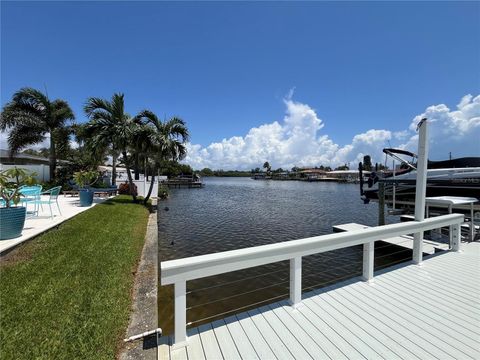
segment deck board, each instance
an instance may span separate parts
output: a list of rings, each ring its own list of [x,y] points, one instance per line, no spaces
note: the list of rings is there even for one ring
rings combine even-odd
[[[236,347],[240,354],[240,357],[244,359],[250,359],[254,360],[259,358],[252,344],[248,338],[242,327],[235,316],[230,316],[224,320],[231,335],[235,343]]]
[[[277,358],[281,360],[286,359],[294,359],[294,357],[273,328],[272,328],[268,322],[263,316],[258,309],[253,310],[247,312],[261,334],[267,342]]]
[[[228,359],[237,360],[241,359],[240,355],[233,339],[232,338],[224,320],[218,320],[212,323],[215,335],[219,345],[221,351],[224,358]]]
[[[478,326],[479,318],[475,314],[473,310],[467,308],[455,306],[448,298],[441,296],[435,296],[435,294],[428,292],[423,291],[420,297],[418,294],[418,288],[414,287],[406,286],[404,282],[401,287],[396,286],[403,294],[413,297],[417,300],[422,303],[426,306],[430,305],[432,309],[433,308],[438,309],[443,312],[454,316],[460,320],[464,321],[469,322],[474,326]],[[395,286],[396,284],[391,282],[391,286]]]
[[[416,329],[427,337],[434,336],[438,336],[438,334],[442,334],[442,339],[439,341],[435,339],[431,341],[437,343],[438,347],[446,352],[451,354],[457,358],[463,358],[468,355],[473,357],[473,353],[463,341],[464,338],[460,339],[454,339],[459,335],[449,327],[444,324],[446,323],[441,324],[434,320],[433,314],[426,316],[420,311],[419,307],[411,308],[410,303],[405,304],[403,301],[392,301],[393,297],[385,293],[383,289],[374,288],[372,292],[371,289],[365,289],[370,293],[368,295],[371,299],[374,295],[378,300],[382,302],[386,309],[389,309],[392,314],[408,318],[412,329]]]
[[[272,328],[288,350],[293,354],[295,358],[309,359],[313,359],[311,355],[306,351],[301,342],[291,333],[290,329],[284,326],[276,314],[267,306],[262,306],[259,310],[264,318]]]
[[[319,357],[327,359],[327,358],[336,359],[342,360],[347,358],[343,352],[333,343],[329,339],[322,331],[317,328],[300,312],[295,310],[290,307],[284,306],[279,306],[274,310],[279,316],[282,320],[287,322],[291,319],[302,329],[306,332],[321,349],[322,351],[319,352]],[[325,352],[326,356],[322,357]]]
[[[283,326],[290,331],[295,339],[302,344],[302,345],[312,358],[322,355],[325,359],[330,358],[318,344],[310,336],[293,318],[283,311],[281,311],[285,309],[286,302],[283,302],[270,305],[269,308],[276,317],[281,321]]]
[[[392,350],[397,345],[393,342],[389,341],[380,334],[375,331],[377,329],[372,329],[364,322],[360,318],[349,316],[348,309],[338,308],[337,304],[331,296],[324,296],[322,297],[316,297],[311,299],[317,303],[317,304],[338,319],[350,329],[356,336],[360,338],[373,350],[380,355],[381,358],[394,359],[401,359],[401,356],[400,356]]]
[[[220,359],[224,358],[220,349],[220,347],[211,324],[206,324],[198,327],[199,334],[203,348],[206,359]]]
[[[205,356],[198,330],[198,328],[192,328],[187,331],[187,335],[189,339],[189,345],[187,348],[187,354],[189,359],[204,360]]]
[[[459,253],[447,252],[425,258],[422,266],[403,264],[376,272],[373,283],[369,284],[356,278],[325,288],[303,294],[303,301],[295,310],[284,300],[188,330],[188,345],[181,347],[171,346],[171,337],[162,337],[159,352],[159,359],[215,360],[220,359],[434,359],[480,359],[480,243],[462,244],[463,251]]]
[[[455,327],[459,333],[464,333],[467,337],[472,334],[480,335],[480,329],[475,324],[470,322],[471,318],[461,313],[454,311],[450,308],[447,307],[437,299],[430,299],[434,303],[429,303],[425,302],[425,297],[418,297],[417,293],[410,291],[404,287],[400,288],[391,283],[389,285],[389,295],[397,297],[406,303],[410,302],[416,306],[416,310],[436,319],[441,323],[444,321],[452,323],[453,327]],[[380,285],[384,285],[383,281]]]
[[[248,313],[244,312],[244,313],[236,315],[238,322],[241,326],[255,350],[257,355],[260,359],[276,359],[276,358],[269,345],[253,322]]]

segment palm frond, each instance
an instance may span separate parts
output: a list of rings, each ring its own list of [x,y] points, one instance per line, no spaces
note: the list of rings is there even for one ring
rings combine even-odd
[[[31,123],[31,127],[25,124],[20,125],[12,128],[8,136],[8,144],[11,155],[16,153],[27,146],[37,144],[45,140],[45,131],[40,128],[34,126],[36,125]]]
[[[164,122],[165,132],[171,136],[182,139],[186,143],[189,139],[189,132],[187,127],[185,121],[180,118],[176,117],[173,117],[165,123]]]
[[[59,99],[52,101],[51,106],[52,112],[50,127],[55,128],[63,125],[69,120],[74,120],[75,118],[74,114],[72,110],[66,101]]]
[[[112,115],[115,119],[122,120],[125,116],[126,115],[124,109],[124,94],[120,93],[116,93],[112,96],[111,105],[111,111]]]
[[[49,106],[50,102],[47,96],[40,91],[33,88],[26,87],[21,89],[14,94],[12,98],[12,102],[17,104],[21,104],[32,107],[39,111],[49,111]]]
[[[89,118],[94,112],[98,110],[102,110],[107,112],[112,113],[111,104],[106,100],[99,98],[93,97],[89,97],[91,98],[88,98],[84,106],[84,111]]]

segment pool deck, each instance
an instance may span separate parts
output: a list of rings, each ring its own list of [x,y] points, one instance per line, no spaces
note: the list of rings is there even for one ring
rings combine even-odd
[[[55,204],[52,207],[54,218],[51,218],[48,206],[44,204],[42,209],[39,210],[38,216],[33,216],[27,215],[23,231],[21,236],[17,238],[5,240],[0,240],[0,255],[1,255],[11,250],[22,243],[31,239],[75,216],[82,212],[87,210],[107,199],[106,197],[98,198],[94,198],[94,203],[89,207],[79,207],[79,197],[66,197],[62,195],[58,197],[58,203],[62,214],[60,215]],[[42,196],[42,200],[48,200],[48,196]],[[31,204],[26,210],[30,211],[33,209]]]
[[[480,242],[462,243],[462,252],[447,252],[426,257],[421,267],[410,263],[402,264],[377,272],[372,283],[363,282],[357,278],[324,289],[302,294],[303,301],[296,310],[283,301],[265,306],[188,330],[187,346],[171,346],[172,340],[169,336],[162,337],[158,351],[159,359],[348,359],[480,359]]]

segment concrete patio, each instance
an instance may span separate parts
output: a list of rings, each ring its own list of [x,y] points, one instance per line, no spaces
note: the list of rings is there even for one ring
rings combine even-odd
[[[53,216],[53,220],[50,215],[50,211],[48,205],[43,204],[43,211],[40,207],[38,216],[32,216],[28,213],[23,231],[21,236],[17,238],[5,240],[0,240],[0,255],[8,251],[22,243],[33,238],[46,231],[81,213],[106,200],[107,197],[94,198],[94,203],[89,207],[79,207],[79,197],[65,197],[62,195],[58,197],[58,202],[61,212],[61,216],[55,204],[52,205]],[[33,210],[33,206],[29,205],[27,209],[29,212]],[[42,200],[48,200],[48,196],[42,196]]]

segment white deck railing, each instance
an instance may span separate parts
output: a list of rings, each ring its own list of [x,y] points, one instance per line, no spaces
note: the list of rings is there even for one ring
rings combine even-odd
[[[161,263],[161,285],[174,284],[174,302],[175,320],[174,341],[177,345],[186,341],[186,281],[215,275],[287,260],[290,260],[290,303],[296,307],[301,301],[302,257],[315,254],[363,244],[363,279],[370,282],[373,278],[374,266],[374,245],[375,241],[408,234],[418,234],[415,238],[414,249],[421,254],[423,234],[424,231],[451,226],[453,234],[451,238],[451,250],[460,251],[460,225],[464,220],[464,215],[458,214],[452,214],[426,219],[422,221],[416,221],[386,225],[348,232],[337,233],[302,239],[223,252],[168,261]],[[415,263],[421,263],[421,259],[415,259]]]

